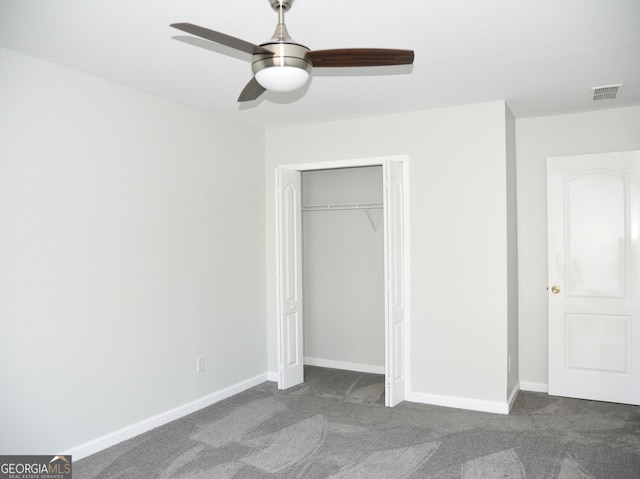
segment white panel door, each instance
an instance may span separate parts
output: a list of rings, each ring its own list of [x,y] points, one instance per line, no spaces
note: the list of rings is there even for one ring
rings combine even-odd
[[[405,399],[405,323],[405,272],[404,211],[403,162],[390,160],[384,164],[385,190],[384,200],[385,226],[384,244],[386,293],[385,298],[386,331],[385,360],[386,391],[385,400],[386,406],[394,406]]]
[[[640,151],[616,153],[549,158],[547,166],[549,256],[549,393],[555,395],[640,405]]]
[[[303,382],[304,377],[303,348],[302,265],[301,216],[301,172],[278,168],[277,205],[277,234],[278,260],[277,269],[278,301],[278,329],[279,389],[286,389]]]

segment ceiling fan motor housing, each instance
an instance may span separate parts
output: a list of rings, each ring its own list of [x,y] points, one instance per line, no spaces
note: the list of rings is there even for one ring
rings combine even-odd
[[[277,66],[289,66],[299,68],[304,70],[310,74],[312,67],[312,63],[308,48],[302,45],[291,43],[267,43],[260,46],[269,50],[273,51],[273,55],[259,53],[253,55],[252,64],[252,70],[254,75],[265,68]]]

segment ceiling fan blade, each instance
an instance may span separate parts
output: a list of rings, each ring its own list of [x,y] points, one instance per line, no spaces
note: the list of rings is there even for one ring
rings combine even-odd
[[[350,49],[341,49],[319,50],[309,52],[312,61],[313,67],[353,67],[384,66],[412,64],[414,59],[414,52],[410,50],[384,49],[367,48],[354,48]]]
[[[243,40],[215,31],[189,23],[176,23],[169,25],[172,27],[199,37],[251,54],[260,53],[272,54],[272,52],[259,46]]]
[[[266,89],[258,83],[254,76],[248,83],[243,90],[238,98],[238,102],[242,102],[251,101],[257,99]]]

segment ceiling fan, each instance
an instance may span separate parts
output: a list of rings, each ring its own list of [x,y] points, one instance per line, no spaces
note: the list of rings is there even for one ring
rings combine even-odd
[[[244,52],[252,54],[252,69],[254,76],[245,87],[238,98],[238,102],[254,101],[266,90],[281,92],[292,91],[303,86],[307,81],[313,67],[360,67],[402,65],[413,64],[414,52],[410,50],[367,48],[356,48],[321,50],[313,51],[291,39],[284,22],[284,12],[290,8],[294,0],[269,0],[273,9],[278,13],[278,23],[273,37],[265,43],[258,45],[190,23],[174,23],[169,26],[194,35]]]

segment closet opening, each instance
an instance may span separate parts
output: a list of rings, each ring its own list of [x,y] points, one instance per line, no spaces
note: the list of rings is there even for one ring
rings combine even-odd
[[[384,375],[385,355],[385,307],[383,201],[383,173],[381,165],[372,166],[306,171],[302,172],[302,239],[304,364],[308,365]]]
[[[304,382],[304,365],[383,375],[384,383],[378,389],[388,407],[404,400],[406,392],[407,320],[408,246],[406,239],[406,158],[391,158],[304,165],[281,166],[276,171],[276,252],[279,388],[285,389]],[[375,386],[367,390],[368,402],[377,402]]]

